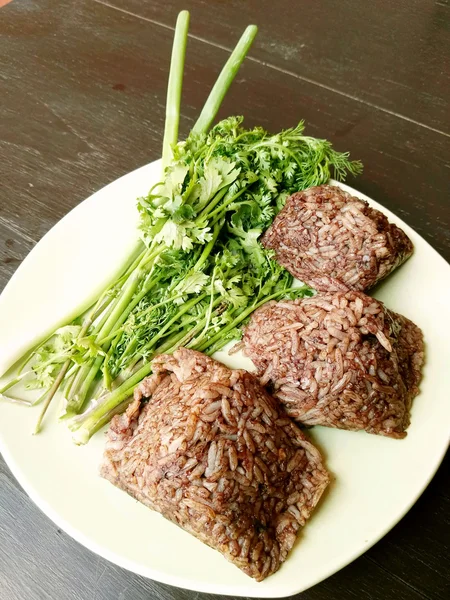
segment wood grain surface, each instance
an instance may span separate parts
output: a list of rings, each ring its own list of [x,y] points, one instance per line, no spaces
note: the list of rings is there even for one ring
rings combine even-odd
[[[163,130],[166,86],[173,29],[177,12],[185,7],[191,11],[191,34],[188,46],[180,136],[186,136],[222,65],[246,24],[255,22],[261,31],[221,110],[221,115],[244,114],[248,125],[259,124],[274,132],[305,118],[309,134],[330,139],[338,150],[347,150],[366,164],[363,175],[349,183],[386,206],[418,231],[445,259],[450,260],[450,8],[447,0],[310,1],[304,0],[191,0],[14,0],[0,9],[0,290],[35,243],[68,211],[103,185],[159,156]],[[208,596],[164,586],[125,571],[92,554],[62,532],[35,507],[0,460],[0,600],[75,600],[202,599]],[[448,456],[428,489],[407,516],[382,541],[347,568],[301,595],[302,600],[351,599],[445,600],[450,596],[450,576],[448,566],[450,528],[449,460]]]

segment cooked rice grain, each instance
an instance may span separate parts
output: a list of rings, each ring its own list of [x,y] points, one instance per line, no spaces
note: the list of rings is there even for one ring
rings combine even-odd
[[[412,254],[413,246],[407,235],[378,210],[372,208],[364,201],[334,186],[322,185],[292,195],[262,238],[263,245],[275,251],[277,261],[296,277],[319,291],[344,291],[348,289],[367,290],[389,274]]]
[[[318,295],[311,298],[279,303],[271,302],[256,310],[243,334],[244,352],[255,364],[262,383],[271,385],[274,394],[285,406],[290,416],[308,425],[323,425],[352,430],[360,430],[402,439],[409,424],[409,412],[412,400],[418,394],[424,355],[422,331],[408,319],[389,310],[380,302],[360,292],[350,291]]]
[[[200,353],[182,348],[172,356],[162,355],[153,360],[154,374],[142,382],[135,391],[135,399],[124,415],[114,417],[110,426],[101,474],[113,483],[215,549],[250,576],[260,581],[277,570],[294,544],[298,530],[305,524],[329,481],[320,454],[291,420],[285,417],[284,411],[251,374],[241,370],[232,370]]]

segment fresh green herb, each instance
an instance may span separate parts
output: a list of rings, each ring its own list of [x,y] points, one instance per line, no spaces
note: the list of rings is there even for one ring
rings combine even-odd
[[[171,148],[178,142],[178,133],[183,76],[185,56],[190,16],[188,11],[181,11],[178,16],[175,31],[170,68],[167,95],[165,128],[163,142],[162,163],[163,169],[171,162]]]
[[[255,25],[251,25],[246,28],[240,40],[229,58],[218,78],[193,129],[193,133],[201,133],[209,130],[215,118],[225,96],[241,65],[256,36],[258,30]]]
[[[221,122],[207,134],[192,133],[187,140],[174,148],[174,161],[167,170],[165,180],[137,203],[141,217],[140,228],[149,253],[157,254],[142,277],[141,287],[152,291],[142,296],[139,286],[135,292],[139,300],[120,326],[112,329],[109,348],[105,359],[99,354],[97,360],[104,384],[98,388],[96,406],[72,422],[77,441],[86,442],[105,414],[112,411],[129,397],[136,383],[151,372],[150,360],[164,348],[167,352],[181,345],[208,353],[216,351],[232,339],[239,339],[242,326],[256,307],[271,299],[312,295],[308,287],[294,289],[291,275],[275,262],[272,254],[261,246],[259,239],[291,192],[328,181],[330,175],[341,176],[340,168],[353,173],[359,172],[361,165],[349,161],[347,156],[335,152],[328,142],[303,136],[303,124],[273,136],[260,128],[244,130],[241,118],[232,117]]]
[[[161,182],[154,186],[146,196],[138,200],[142,245],[133,255],[124,274],[102,294],[94,308],[54,334],[32,353],[25,362],[31,365],[32,383],[47,390],[37,430],[56,391],[62,389],[65,399],[64,418],[68,418],[76,443],[83,443],[113,415],[125,408],[137,383],[151,372],[151,358],[162,352],[171,352],[181,345],[211,354],[230,341],[240,339],[242,328],[254,310],[269,300],[313,295],[309,287],[295,287],[292,276],[274,260],[272,252],[264,249],[259,240],[290,193],[327,182],[331,176],[342,180],[347,173],[358,174],[362,164],[349,161],[348,153],[337,153],[327,141],[304,136],[304,123],[273,136],[261,128],[244,129],[242,117],[229,117],[209,130],[219,105],[256,33],[256,27],[248,28],[214,87],[198,121],[186,141],[176,144],[182,71],[188,19],[186,15],[177,22],[182,29],[176,32],[170,81],[164,157],[171,157]]]

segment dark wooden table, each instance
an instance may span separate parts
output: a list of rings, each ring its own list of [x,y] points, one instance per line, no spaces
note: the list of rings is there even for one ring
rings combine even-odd
[[[450,137],[450,10],[448,0],[309,1],[305,0],[215,0],[14,0],[0,10],[0,290],[35,243],[71,208],[105,184],[160,155],[164,116],[165,94],[173,27],[178,10],[191,9],[191,33],[188,49],[180,135],[186,136],[228,52],[246,25],[255,21],[260,27],[260,34],[222,109],[221,115],[244,114],[248,125],[259,124],[274,131],[306,118],[309,134],[330,139],[338,149],[347,150],[365,163],[365,172],[353,185],[398,214],[449,260],[450,256],[450,201],[449,197]],[[92,554],[62,532],[29,501],[4,463],[0,461],[0,599],[5,600],[131,600],[154,598],[195,600],[203,595],[165,586],[129,573]],[[372,549],[345,569],[301,595],[304,600],[334,599],[438,600],[450,597],[448,560],[450,531],[449,461],[448,457],[425,493],[399,525]]]

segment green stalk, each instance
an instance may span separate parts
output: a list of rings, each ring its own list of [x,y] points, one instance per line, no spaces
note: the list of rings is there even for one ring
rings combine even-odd
[[[124,269],[123,274],[113,283],[108,286],[103,294],[118,285],[122,285],[140,262],[142,258],[147,251],[147,249],[141,239],[139,239],[136,244],[132,252],[129,256],[127,265]]]
[[[97,341],[98,345],[102,346],[107,343],[111,342],[115,339],[118,334],[122,332],[124,328],[121,327],[126,320],[129,315],[132,311],[143,298],[145,296],[158,284],[162,276],[161,275],[152,280],[142,289],[140,293],[135,296],[133,300],[129,303],[127,307],[119,318],[109,334],[105,337]]]
[[[75,435],[74,438],[77,443],[85,443],[89,440],[91,430],[104,415],[112,410],[119,404],[132,394],[134,387],[145,377],[151,372],[151,362],[145,364],[128,379],[106,397],[104,402],[99,403],[81,422],[80,433]],[[162,337],[165,331],[171,326],[173,322],[183,314],[189,311],[193,306],[204,298],[207,294],[203,294],[198,297],[193,299],[185,304],[175,317],[168,322],[153,339],[149,345],[149,347],[153,346],[156,341]],[[79,422],[79,419],[72,421],[72,427],[76,428]],[[177,346],[176,341],[173,348]],[[154,351],[158,352],[160,348]],[[132,369],[133,365],[128,368]]]
[[[68,371],[72,361],[70,357],[69,357],[62,366],[54,382],[48,392],[34,431],[35,434],[39,433],[44,417],[49,406],[59,387],[63,381]],[[82,338],[86,333],[97,315],[99,307],[101,306],[104,297],[103,293],[91,310],[86,316],[82,327],[76,339]]]
[[[31,370],[24,373],[19,374],[18,376],[6,383],[4,387],[0,388],[0,395],[4,394],[7,390],[13,387],[19,383],[22,379],[31,373],[33,372]]]
[[[66,374],[64,378],[64,380],[61,387],[61,390],[65,398],[70,394],[70,391],[75,379],[75,374],[71,372],[73,368],[73,366]]]
[[[90,437],[110,421],[115,414],[120,414],[124,412],[133,400],[133,395],[129,396],[121,403],[98,420],[95,425],[92,426],[89,433],[89,437]],[[86,443],[89,438],[84,442],[80,443]],[[74,438],[76,435],[74,433]]]
[[[80,415],[71,421],[70,428],[75,432],[73,437],[75,442],[79,444],[85,444],[94,433],[102,426],[108,422],[113,415],[118,413],[125,409],[128,404],[133,393],[134,387],[145,377],[151,373],[151,361],[144,364],[136,371],[111,392],[108,396],[104,397],[104,401],[98,404],[85,415]],[[178,347],[183,346],[188,342],[203,328],[207,318],[204,315],[196,325],[196,326],[186,332],[185,330],[177,334],[173,335],[154,351],[152,357],[158,354],[173,352]],[[214,306],[221,302],[220,296],[213,303]]]
[[[172,145],[177,144],[183,73],[189,23],[189,13],[183,10],[178,16],[173,44],[166,105],[166,119],[163,146],[163,168],[167,167],[172,157]],[[257,32],[256,26],[249,26],[244,33],[223,69],[210,94],[194,130],[205,131],[209,128],[227,91],[248,51]],[[145,261],[141,254],[139,262],[135,261],[124,277],[126,284],[120,295],[112,304],[105,320],[101,319],[100,327],[94,332],[103,342],[104,350],[108,349],[114,338],[110,337],[123,323],[132,310],[131,303],[142,274],[142,267],[154,257],[147,257]],[[92,384],[104,360],[104,356],[98,356],[95,360],[81,367],[71,387],[71,397],[68,403],[69,412],[80,410],[83,405]],[[166,324],[143,350],[150,350],[185,310],[182,310]],[[220,209],[213,210],[226,193],[226,189],[219,192],[206,211],[220,214]],[[214,244],[210,244],[202,256],[203,263],[206,259]],[[62,371],[67,371],[68,366],[64,365]]]
[[[168,329],[185,313],[197,303],[203,299],[206,295],[205,293],[203,296],[194,298],[184,306],[165,326],[161,328],[156,336],[140,350],[149,351],[159,340],[163,338]],[[182,338],[186,339],[187,335],[183,325],[183,331],[174,334],[180,327],[174,326],[173,333],[157,350],[158,353],[165,352]],[[137,344],[137,340],[132,340],[122,356],[122,360],[129,354],[135,351]],[[125,369],[122,369],[121,373],[128,371],[132,373],[135,368],[143,359],[136,359],[128,365]],[[115,387],[109,376],[109,372],[105,370],[106,376],[106,380],[103,388],[109,390]],[[120,372],[114,381],[117,381],[121,376]],[[152,358],[156,351],[151,353]]]
[[[93,299],[87,298],[85,301],[58,323],[52,331],[48,331],[41,336],[38,340],[35,340],[32,345],[15,363],[11,368],[16,367],[19,375],[23,369],[35,354],[37,350],[53,337],[57,329],[71,323],[93,307]],[[117,279],[123,273],[129,270],[130,266],[135,259],[137,254],[142,251],[143,242],[139,240],[132,250],[120,264],[110,281],[105,290],[101,293],[101,297],[110,289],[114,286]]]
[[[139,240],[128,260],[128,266],[122,276],[115,282],[105,289],[89,314],[89,318],[88,327],[83,329],[83,337],[87,330],[98,317],[101,317],[91,332],[91,335],[96,335],[101,331],[113,312],[121,296],[121,293],[115,298],[111,296],[104,299],[108,292],[117,286],[125,284],[127,280],[148,253],[148,249],[143,247],[143,243]],[[76,374],[66,392],[68,403],[70,405],[77,390],[80,386],[85,377],[92,360],[86,365],[75,365],[75,372]]]
[[[82,409],[86,399],[87,394],[101,366],[105,356],[97,356],[94,361],[86,375],[83,374],[83,379],[79,390],[72,399],[70,403],[70,407],[68,406],[68,412],[78,412]]]
[[[135,386],[144,378],[150,374],[152,369],[151,361],[144,365],[110,394],[107,397],[104,402],[94,408],[79,425],[80,416],[72,422],[71,428],[74,432],[73,439],[76,444],[86,444],[94,433],[101,427],[108,422],[111,417],[125,409],[131,400]],[[163,351],[169,353],[181,345],[175,340],[173,346],[163,349],[163,345],[155,351],[156,355]]]
[[[166,353],[172,348],[177,345],[184,340],[186,336],[186,332],[184,328],[175,334],[170,336],[166,341],[159,346],[155,352],[155,354],[161,354]]]
[[[176,300],[183,297],[184,293],[179,293],[155,304],[148,307],[141,312],[139,313],[139,317],[143,318],[143,316],[147,315],[156,309],[159,308]]]
[[[159,346],[152,355],[169,352],[172,348],[186,346],[199,331],[203,328],[206,321],[205,315],[208,309],[205,309],[202,315],[193,316],[187,320],[187,323],[181,324],[182,323],[176,324],[172,331],[172,335]],[[132,370],[141,368],[149,359],[145,361],[141,358],[133,367],[133,369],[128,368],[124,370],[118,375],[113,383],[113,387],[117,387],[116,382],[121,377],[121,384],[130,376],[134,374]],[[223,300],[220,296],[213,302],[213,307],[215,307]],[[195,326],[191,328],[186,327],[192,323],[195,323]]]
[[[206,219],[204,218],[209,216],[209,212],[219,203],[226,194],[228,190],[228,186],[218,191],[212,200],[209,201],[207,205],[203,208],[196,218],[194,224],[199,225]]]
[[[21,398],[17,397],[7,396],[0,394],[0,400],[10,402],[10,403],[23,405],[29,407],[33,406],[33,402],[26,399]]]
[[[238,325],[254,311],[268,301],[277,298],[278,296],[286,294],[293,290],[294,288],[283,290],[281,290],[263,298],[262,300],[252,305],[239,314],[234,320],[221,330],[214,336],[197,347],[193,348],[196,350],[202,352],[206,351],[211,346],[212,346],[222,338],[226,337],[226,334]]]
[[[244,59],[253,42],[258,30],[255,25],[249,25],[246,29],[222,70],[212,90],[197,121],[192,130],[192,132],[197,134],[206,133],[210,128],[216,116],[222,102]]]
[[[222,204],[206,214],[209,220],[219,214],[221,216],[226,213],[226,208],[236,200],[249,189],[254,182],[252,182],[238,191],[235,195],[228,199]]]
[[[103,422],[105,415],[110,414],[121,404],[126,400],[133,395],[134,387],[151,372],[151,363],[147,363],[131,377],[109,395],[107,401],[95,409],[86,418],[81,426],[77,430],[77,424],[75,421],[72,425],[75,429],[73,439],[76,444],[86,444],[91,436],[93,432],[97,430],[99,422]]]
[[[176,25],[172,51],[167,93],[166,108],[166,117],[163,144],[162,161],[163,172],[170,163],[172,156],[172,146],[176,145],[178,138],[178,134],[182,86],[185,56],[187,41],[189,22],[189,11],[181,11],[178,16]]]
[[[217,305],[221,303],[223,300],[221,296],[220,296],[213,301],[205,312],[204,316],[197,326],[188,331],[185,337],[180,344],[180,346],[185,346],[189,348],[195,348],[205,336],[210,325],[210,321],[212,314],[212,309],[215,309]],[[197,338],[194,337],[201,331],[201,335]]]
[[[139,303],[159,282],[162,276],[160,275],[152,279],[148,282],[129,304],[126,309],[118,320],[116,324],[113,328],[111,333],[115,332],[119,326],[123,324],[131,312]]]
[[[99,338],[107,337],[130,303],[142,277],[143,265],[147,265],[150,256],[155,259],[161,250],[144,254],[134,271],[129,277],[125,286],[121,294],[116,300],[115,304],[106,321],[98,333]],[[67,414],[77,413],[81,410],[85,401],[90,388],[104,360],[104,356],[98,356],[94,361],[82,366],[78,374],[74,387],[75,389],[68,400],[67,409]],[[107,344],[105,344],[104,351],[108,349]]]
[[[38,434],[40,431],[43,419],[50,404],[66,374],[67,371],[70,365],[70,359],[68,359],[61,369],[59,373],[47,394],[46,398],[37,422],[35,427],[34,434]]]
[[[123,327],[119,327],[118,329],[113,328],[112,332],[107,336],[101,339],[98,343],[101,346],[108,343],[108,344],[114,341],[116,337],[124,331],[125,327],[124,325]]]
[[[135,336],[129,340],[126,346],[121,355],[120,359],[123,364],[125,364],[125,360],[131,353],[131,357],[132,356],[138,344],[138,340],[136,336]]]
[[[219,225],[215,224],[213,231],[211,240],[206,244],[202,252],[202,253],[197,262],[194,266],[192,270],[195,271],[200,271],[203,266],[204,265],[214,246],[223,224]]]
[[[199,296],[195,297],[183,305],[183,307],[178,311],[174,317],[173,317],[159,330],[158,334],[153,337],[151,341],[146,344],[140,349],[140,353],[150,350],[154,346],[156,342],[164,336],[165,332],[169,329],[172,324],[176,322],[178,318],[190,310],[194,306],[206,297],[208,294],[204,293]],[[132,369],[136,363],[138,359],[136,357],[134,362],[130,362],[129,368]]]
[[[172,335],[162,344],[155,351],[151,356],[152,358],[157,354],[162,354],[167,352],[173,348],[183,344],[183,340],[186,339],[186,331],[184,326],[182,330]],[[123,383],[134,374],[132,370],[127,373],[128,369],[121,372],[114,380],[111,385],[111,389],[113,390]],[[141,359],[135,366],[136,371],[138,370],[151,359],[145,360]],[[96,396],[97,400],[101,399],[104,394],[100,394]],[[82,419],[85,415],[80,415],[78,418]]]
[[[130,277],[128,282],[117,302],[113,310],[98,334],[100,338],[104,337],[109,334],[114,326],[120,318],[124,311],[126,311],[128,306],[131,301],[136,290],[142,278],[142,265],[141,263]]]
[[[121,296],[119,292],[115,297],[111,297],[111,301],[109,302],[108,306],[106,306],[104,311],[90,333],[92,335],[96,336],[102,328],[114,309],[119,297]]]
[[[198,271],[202,268],[213,248],[221,229],[221,225],[217,224],[214,226],[212,238],[205,246],[200,256],[191,271]],[[152,347],[157,340],[160,339],[167,329],[167,327],[174,323],[185,311],[178,312],[172,320],[160,331],[156,337],[151,340],[142,350],[147,350]],[[136,345],[136,340],[132,340],[130,344],[122,356],[122,358],[135,349]],[[149,312],[167,302],[176,299],[172,298],[162,302],[154,306],[151,306],[142,313]],[[136,365],[136,361],[127,367],[131,369]],[[174,281],[174,285],[178,282]],[[193,299],[197,301],[195,303],[199,300],[197,299]]]

